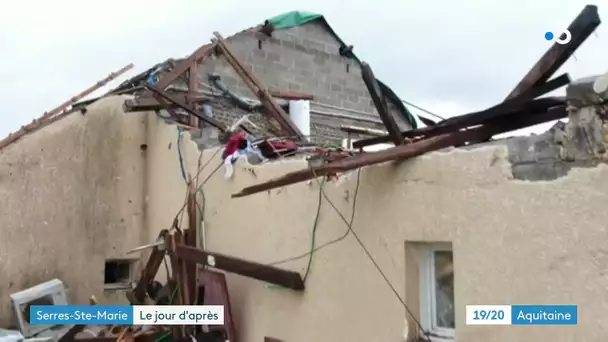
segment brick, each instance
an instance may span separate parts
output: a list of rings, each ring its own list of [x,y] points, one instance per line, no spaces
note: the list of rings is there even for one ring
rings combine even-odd
[[[251,52],[250,57],[251,55],[252,59],[256,59],[265,60],[267,56],[267,54],[265,50],[261,49],[255,49]]]
[[[322,65],[326,64],[329,60],[329,54],[324,52],[320,52],[316,54],[313,60],[314,63],[318,65]]]
[[[303,41],[303,45],[309,50],[307,51],[316,52],[326,52],[326,47],[324,43],[315,40],[304,38]]]
[[[308,69],[297,69],[297,74],[305,78],[311,78],[314,76],[314,72],[312,70]]]
[[[277,62],[281,61],[281,56],[279,53],[267,51],[266,54],[266,60],[270,62]]]

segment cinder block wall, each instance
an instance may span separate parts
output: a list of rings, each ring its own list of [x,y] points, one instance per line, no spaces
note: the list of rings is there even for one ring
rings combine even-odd
[[[377,129],[384,128],[381,124],[315,114],[316,108],[320,111],[346,113],[365,118],[380,120],[376,112],[366,87],[361,77],[361,71],[358,63],[350,59],[340,56],[339,51],[340,44],[334,36],[329,33],[321,21],[316,21],[297,27],[273,32],[272,37],[268,38],[259,33],[248,31],[239,33],[227,39],[230,49],[263,84],[270,89],[286,91],[295,91],[314,95],[314,101],[337,108],[319,107],[312,103],[311,132],[315,141],[337,143],[346,136],[339,130],[340,124],[360,126]],[[199,76],[203,82],[208,83],[208,74],[214,72],[221,75],[225,84],[232,90],[243,96],[256,98],[247,86],[222,56],[205,60],[199,67]],[[231,122],[243,112],[218,108],[213,111],[217,119]],[[404,130],[412,127],[401,117],[392,104],[388,105]],[[369,113],[365,115],[351,111]],[[259,43],[262,39],[261,49]]]

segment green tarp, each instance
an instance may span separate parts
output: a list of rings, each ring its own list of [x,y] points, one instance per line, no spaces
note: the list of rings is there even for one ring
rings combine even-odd
[[[285,13],[274,17],[267,20],[278,30],[283,29],[287,29],[292,27],[299,26],[323,17],[323,16],[319,14],[301,11],[293,11],[291,12]]]
[[[346,45],[330,26],[321,14],[301,11],[291,11],[268,19],[268,22],[272,24],[276,30],[287,29],[298,26],[317,20],[322,20],[327,28],[341,44]],[[394,91],[378,79],[376,79],[384,95],[393,101],[404,115],[406,120],[410,122],[413,128],[417,128],[417,122],[398,96],[394,92]],[[359,63],[361,63],[357,56],[353,55],[353,59]]]

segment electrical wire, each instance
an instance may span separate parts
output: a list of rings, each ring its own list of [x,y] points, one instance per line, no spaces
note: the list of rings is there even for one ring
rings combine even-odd
[[[403,103],[421,111],[425,113],[440,119],[443,120],[445,120],[446,119],[432,112],[414,104],[410,102],[405,100],[401,100]]]
[[[347,226],[347,229],[345,233],[336,239],[329,241],[315,248],[312,248],[311,251],[298,256],[292,257],[268,264],[266,265],[276,265],[300,259],[310,255],[319,250],[326,247],[339,242],[343,240],[351,233],[365,253],[394,295],[402,305],[408,314],[413,320],[420,331],[424,334],[428,341],[431,341],[429,333],[423,328],[421,324],[395,288],[355,231],[352,228],[356,211],[356,202],[358,195],[360,184],[361,167],[357,172],[357,179],[350,220],[347,220],[337,207],[326,194],[322,187],[320,191],[323,196],[338,215]],[[308,275],[308,270],[304,277]]]
[[[220,163],[219,164],[204,180],[195,190],[197,192],[202,188],[221,167],[224,164]],[[198,171],[195,177],[198,177],[206,167],[213,159],[215,156],[221,149],[217,149],[216,151],[209,159]],[[184,213],[184,210],[187,206],[187,199],[186,199],[183,204],[182,206],[178,211],[174,219],[178,219],[179,216],[183,213]]]
[[[295,256],[273,262],[265,264],[269,266],[274,266],[301,259],[311,255],[311,254],[341,241],[345,239],[348,235],[352,228],[354,221],[356,206],[360,184],[360,178],[361,168],[357,172],[357,177],[352,207],[350,220],[347,220],[346,218],[329,198],[322,187],[320,190],[320,193],[323,197],[332,207],[339,216],[343,222],[347,225],[347,230],[340,236],[311,249],[311,251]]]
[[[321,209],[323,202],[323,187],[325,184],[325,177],[321,183],[320,182],[319,189],[318,204],[313,226],[311,237],[311,246],[307,266],[303,278],[303,282],[305,283],[310,271],[312,263],[314,256],[316,241],[316,232],[317,232]]]
[[[178,135],[176,144],[177,144],[178,155],[180,168],[182,176],[182,177],[187,184],[189,181],[188,177],[186,175],[186,170],[185,170],[183,154],[181,148],[183,137],[181,126],[177,128]]]
[[[414,315],[396,289],[392,284],[377,262],[371,254],[358,235],[352,228],[356,211],[356,201],[360,184],[361,167],[357,172],[357,179],[350,221],[346,218],[329,198],[323,188],[325,182],[325,178],[320,183],[319,202],[314,222],[311,240],[311,250],[305,254],[268,264],[266,265],[277,265],[309,256],[309,259],[303,280],[305,281],[309,275],[315,252],[321,249],[343,240],[351,233],[381,276],[402,305],[421,331],[425,334],[426,338],[430,341],[430,337],[428,333]],[[347,230],[342,236],[316,247],[316,236],[322,203],[323,197],[327,201],[340,217],[347,226]],[[197,180],[202,171],[221,149],[217,149],[216,151],[202,167],[200,167],[196,175]],[[197,186],[196,191],[201,190],[204,185],[220,168],[221,164],[206,178],[200,186]],[[176,216],[183,214],[184,209],[187,205],[187,200],[184,204]],[[180,157],[180,164],[184,173],[184,179],[186,179],[183,164],[183,159]],[[181,150],[178,143],[178,149],[181,157]]]

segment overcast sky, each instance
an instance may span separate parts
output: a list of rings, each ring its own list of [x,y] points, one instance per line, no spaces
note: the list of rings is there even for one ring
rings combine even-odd
[[[435,0],[407,0],[343,1],[309,0],[291,4],[283,0],[238,1],[234,0],[211,1],[191,0],[114,0],[96,1],[56,0],[22,0],[13,2],[0,11],[0,39],[2,55],[0,67],[0,88],[2,101],[0,105],[0,136],[4,136],[56,106],[107,75],[129,63],[135,63],[135,68],[104,90],[169,57],[184,57],[211,38],[212,32],[217,30],[225,36],[257,24],[277,14],[296,9],[320,13],[324,15],[337,33],[349,44],[353,44],[358,55],[372,65],[377,76],[390,86],[404,99],[446,117],[491,106],[502,100],[550,44],[543,39],[546,31],[562,31],[588,2],[575,0],[557,2],[545,0]],[[608,72],[608,23],[604,23],[578,51],[560,72],[569,72],[573,79]],[[608,2],[603,9],[599,2],[601,16],[608,18]]]

